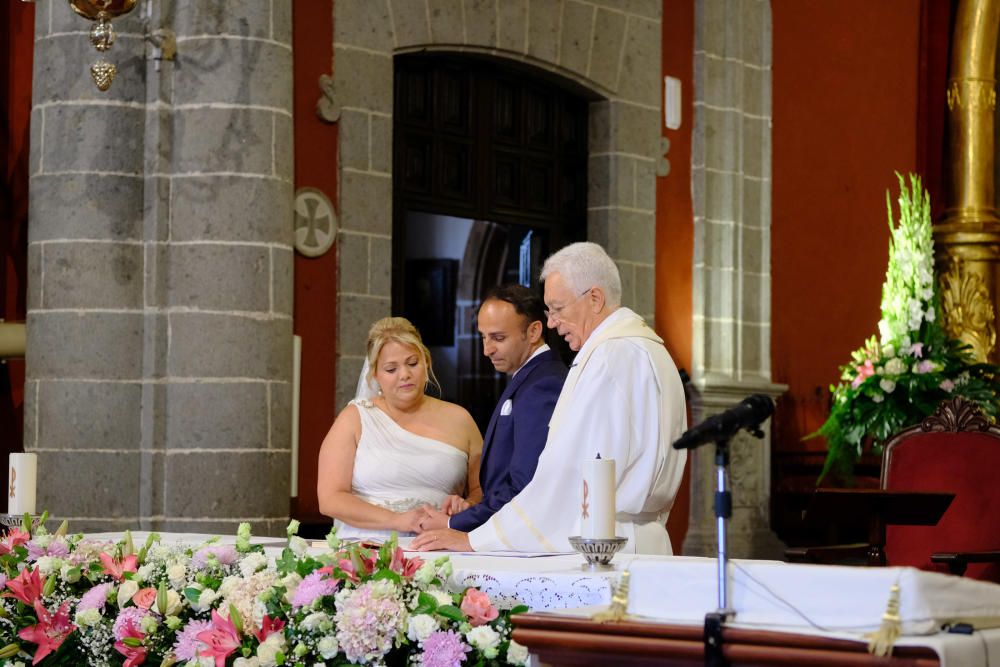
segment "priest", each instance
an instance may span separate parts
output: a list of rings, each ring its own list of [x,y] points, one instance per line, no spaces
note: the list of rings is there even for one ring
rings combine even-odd
[[[615,460],[616,535],[629,538],[624,552],[655,554],[673,553],[664,524],[681,480],[687,452],[673,450],[670,445],[687,429],[684,395],[679,373],[660,339],[636,313],[621,305],[621,279],[616,265],[601,247],[592,243],[574,243],[548,257],[542,271],[547,322],[577,353],[550,420],[548,437],[533,479],[506,505],[481,526],[468,533],[449,529],[429,530],[415,537],[412,548],[424,550],[558,552],[572,550],[567,537],[580,534],[584,497],[582,481],[584,462],[597,457]]]

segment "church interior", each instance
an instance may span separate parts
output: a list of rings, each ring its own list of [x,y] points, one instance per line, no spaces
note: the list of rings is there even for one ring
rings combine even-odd
[[[37,454],[37,507],[79,532],[232,533],[245,521],[260,535],[283,535],[289,519],[300,521],[304,536],[321,540],[331,523],[319,510],[316,462],[324,436],[357,387],[369,325],[385,315],[404,315],[416,324],[432,353],[442,398],[463,405],[484,430],[504,383],[483,355],[474,316],[488,288],[513,281],[538,289],[542,261],[569,242],[596,241],[614,259],[622,278],[622,302],[653,326],[687,383],[689,427],[758,393],[775,400],[759,439],[741,431],[730,446],[728,556],[742,560],[826,562],[814,546],[882,540],[893,566],[893,528],[868,493],[887,490],[883,444],[916,421],[863,440],[845,472],[828,468],[828,437],[815,437],[838,403],[841,368],[881,327],[897,195],[908,174],[917,174],[930,198],[939,325],[970,349],[969,363],[998,364],[1000,225],[997,209],[996,80],[999,0],[7,0],[0,7],[0,145],[6,158],[0,200],[0,455]],[[719,552],[713,448],[693,449],[667,524],[674,554],[712,558]],[[976,546],[931,550],[992,552],[992,557],[958,559],[974,580],[1000,582],[1000,496],[993,490],[962,523],[976,531]],[[901,473],[922,493],[921,479],[967,474],[933,462],[934,450]],[[977,430],[997,438],[995,389]],[[533,614],[523,636],[557,631]],[[988,472],[1000,458],[998,452],[971,453]],[[104,25],[85,10],[118,10]],[[94,32],[110,24],[114,38]]]

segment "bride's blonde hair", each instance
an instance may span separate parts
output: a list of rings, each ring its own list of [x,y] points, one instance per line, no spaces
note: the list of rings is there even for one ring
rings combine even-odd
[[[421,357],[426,367],[429,381],[440,393],[440,386],[433,372],[430,351],[423,342],[419,332],[416,328],[408,319],[401,317],[386,317],[375,322],[370,328],[367,341],[367,349],[368,371],[366,379],[370,384],[374,378],[378,357],[383,347],[391,341],[415,349]]]

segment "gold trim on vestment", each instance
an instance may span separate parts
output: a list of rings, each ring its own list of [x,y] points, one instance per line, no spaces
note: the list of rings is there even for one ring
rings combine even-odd
[[[517,504],[514,500],[507,503],[511,506],[535,537],[547,550],[554,552],[558,550],[546,539],[544,535],[533,523],[528,516]]]

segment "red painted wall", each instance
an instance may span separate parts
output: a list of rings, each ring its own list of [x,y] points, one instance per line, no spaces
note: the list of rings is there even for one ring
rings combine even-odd
[[[656,180],[656,314],[655,327],[678,367],[691,369],[693,218],[691,184],[691,131],[693,123],[694,0],[664,0],[662,19],[662,74],[680,79],[682,88],[682,124],[678,130],[669,130],[661,123],[661,134],[670,141],[667,157],[670,164],[669,174]],[[675,552],[679,553],[688,527],[690,482],[688,468],[668,520],[668,529]]]
[[[26,316],[26,295],[29,131],[31,104],[34,21],[35,6],[29,3],[9,2],[0,6],[0,129],[0,151],[4,154],[2,180],[0,184],[0,318],[10,321],[24,321]],[[5,462],[6,454],[23,449],[24,360],[11,360],[0,368],[0,455]]]
[[[336,292],[336,245],[322,257],[311,259],[295,253],[294,268],[294,333],[302,337],[301,391],[300,395],[298,496],[291,509],[293,516],[303,521],[326,521],[320,517],[316,492],[316,467],[320,445],[335,416]],[[324,192],[337,208],[337,126],[321,121],[316,112],[316,104],[320,97],[319,76],[332,74],[333,58],[333,0],[295,0],[293,8],[295,188],[314,187]]]
[[[819,427],[828,414],[829,386],[839,378],[838,368],[866,338],[877,333],[881,287],[886,267],[888,240],[885,203],[885,190],[896,191],[895,170],[904,173],[916,169],[918,136],[919,38],[921,3],[910,0],[840,0],[773,0],[772,364],[774,380],[790,385],[787,394],[780,399],[774,425],[776,451],[825,451],[824,441],[801,442],[802,437]]]

